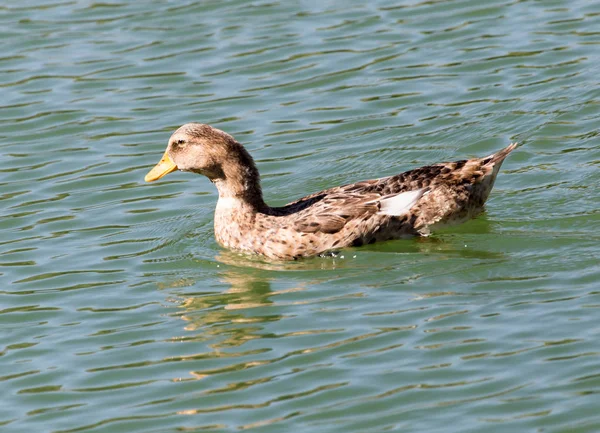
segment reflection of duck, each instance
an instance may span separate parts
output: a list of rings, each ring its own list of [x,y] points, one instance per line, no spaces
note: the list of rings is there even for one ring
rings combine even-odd
[[[271,310],[263,310],[259,312],[249,313],[252,309],[272,306],[275,302],[272,298],[282,294],[306,289],[302,286],[290,287],[274,292],[271,287],[271,280],[261,270],[245,269],[241,270],[231,269],[224,269],[217,272],[220,282],[227,288],[223,290],[205,291],[191,295],[185,295],[185,299],[181,306],[182,311],[178,316],[187,323],[185,327],[186,331],[203,330],[196,338],[200,340],[220,337],[217,342],[211,343],[211,347],[216,350],[227,347],[240,346],[250,340],[264,337],[262,323],[277,321],[285,317]]]
[[[214,223],[216,240],[224,246],[239,251],[259,254],[276,259],[292,259],[316,255],[329,250],[399,238],[409,235],[426,235],[433,229],[445,224],[465,221],[480,212],[493,186],[495,178],[504,159],[516,147],[516,143],[488,157],[437,164],[416,169],[397,175],[333,188],[309,195],[282,207],[269,207],[263,200],[258,171],[251,156],[232,136],[208,125],[192,123],[182,126],[172,135],[162,159],[145,177],[145,181],[154,181],[177,169],[206,175],[216,186],[219,194]]]

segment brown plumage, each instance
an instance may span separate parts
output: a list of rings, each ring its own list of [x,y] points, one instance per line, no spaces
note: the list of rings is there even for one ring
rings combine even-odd
[[[489,157],[436,164],[415,169],[396,175],[332,188],[309,195],[282,207],[269,207],[263,200],[258,171],[250,154],[232,136],[209,125],[190,123],[179,128],[171,137],[162,159],[146,176],[145,181],[153,181],[177,169],[205,175],[216,185],[219,195],[214,218],[215,237],[221,245],[239,251],[263,255],[273,259],[287,260],[317,255],[330,250],[416,235],[427,235],[435,228],[446,224],[462,222],[480,213],[493,185],[502,162],[518,144],[512,144]]]

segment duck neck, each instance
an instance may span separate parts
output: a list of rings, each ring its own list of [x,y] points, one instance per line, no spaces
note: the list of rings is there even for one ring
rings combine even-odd
[[[221,166],[222,171],[220,176],[212,180],[218,189],[219,199],[217,206],[223,210],[237,208],[246,208],[244,210],[258,212],[264,211],[269,207],[264,203],[260,181],[260,176],[257,168],[250,154],[245,150],[241,144],[235,143],[240,146],[235,152],[231,152]]]

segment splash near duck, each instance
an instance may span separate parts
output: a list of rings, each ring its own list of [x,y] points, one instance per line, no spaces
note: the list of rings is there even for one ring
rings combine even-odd
[[[272,259],[289,260],[318,255],[328,251],[417,235],[425,236],[440,226],[464,222],[480,213],[493,187],[495,179],[504,160],[517,146],[516,142],[488,157],[441,163],[410,170],[400,174],[331,188],[301,198],[282,207],[270,207],[263,200],[259,173],[253,159],[246,149],[229,134],[205,124],[189,123],[182,126],[172,134],[165,152],[159,163],[144,177],[147,182],[155,181],[176,170],[187,171],[204,175],[217,187],[219,195],[214,218],[215,239],[224,247],[242,252],[262,255]]]

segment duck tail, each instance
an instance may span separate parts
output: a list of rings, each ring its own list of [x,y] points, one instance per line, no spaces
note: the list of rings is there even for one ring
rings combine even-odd
[[[510,145],[503,149],[482,159],[482,166],[494,166],[499,163],[501,164],[506,157],[519,145],[515,142],[510,144]]]
[[[480,164],[480,168],[483,172],[484,175],[480,182],[475,186],[472,194],[482,205],[486,201],[494,185],[496,178],[504,160],[518,145],[517,143],[511,143],[509,146],[493,154],[479,160]]]

